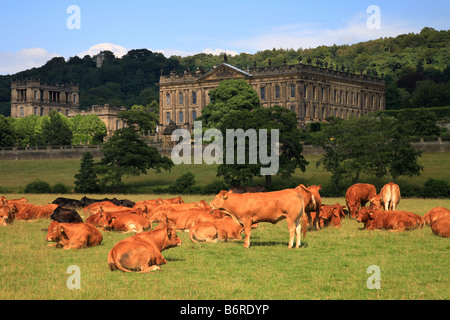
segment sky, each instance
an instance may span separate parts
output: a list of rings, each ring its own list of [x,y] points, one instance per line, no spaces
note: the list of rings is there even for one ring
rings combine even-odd
[[[61,56],[67,59],[74,56],[94,55],[103,50],[110,50],[120,57],[129,50],[145,48],[155,52],[161,52],[168,57],[175,55],[187,56],[202,52],[217,54],[224,52],[231,55],[246,52],[252,54],[258,51],[275,48],[314,48],[321,45],[350,44],[408,33],[418,33],[424,27],[431,27],[437,30],[448,30],[450,25],[450,0],[419,0],[346,0],[336,1],[270,0],[129,0],[125,1],[111,0],[20,0],[14,1],[0,0],[0,75],[11,74],[43,65],[53,57]]]

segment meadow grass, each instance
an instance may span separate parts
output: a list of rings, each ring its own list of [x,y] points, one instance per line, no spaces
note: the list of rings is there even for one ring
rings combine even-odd
[[[107,253],[116,243],[133,234],[103,231],[104,240],[100,246],[79,250],[64,250],[48,247],[45,238],[49,220],[29,222],[16,221],[10,226],[0,228],[0,299],[99,300],[121,299],[176,300],[297,300],[301,299],[324,300],[394,300],[398,299],[415,300],[445,300],[449,298],[450,277],[450,240],[433,235],[429,227],[402,233],[361,230],[362,226],[356,220],[344,219],[341,228],[329,228],[308,232],[301,248],[291,250],[287,249],[288,235],[286,222],[282,221],[275,225],[262,223],[252,232],[250,249],[243,249],[243,241],[226,243],[193,244],[186,233],[178,232],[183,245],[162,252],[168,263],[162,266],[162,271],[145,274],[111,272],[107,265]],[[432,208],[438,206],[450,207],[450,199],[402,199],[398,208],[423,215]],[[69,276],[66,271],[70,265],[77,265],[81,271],[81,290],[69,290],[65,284]],[[371,274],[365,273],[370,265],[377,265],[381,270],[381,290],[369,290],[365,282]],[[52,202],[58,195],[26,195],[30,203],[43,204]],[[98,198],[108,197],[127,198],[135,201],[158,198],[157,195],[97,195]],[[211,201],[214,196],[182,196],[187,203],[202,200]],[[344,198],[323,198],[323,204],[345,203]],[[24,194],[9,194],[7,198],[18,198]],[[75,195],[70,196],[79,200],[83,195]]]
[[[21,193],[27,184],[38,179],[52,184],[62,183],[70,188],[74,188],[74,176],[80,170],[80,160],[40,160],[0,161],[0,191],[12,193]],[[167,187],[174,183],[177,178],[189,171],[195,175],[196,184],[203,187],[215,180],[222,180],[222,178],[216,177],[217,165],[193,165],[182,164],[174,166],[170,171],[157,172],[149,169],[147,174],[134,177],[125,177],[123,181],[130,193],[138,193],[149,194],[157,187]],[[430,178],[439,179],[450,181],[450,153],[423,154],[419,163],[425,167],[420,176],[406,177],[399,177],[397,181],[399,185],[408,185],[412,188],[421,188],[426,180]],[[329,172],[324,171],[322,167],[317,168],[316,163],[321,157],[316,155],[306,155],[305,157],[309,163],[305,172],[298,170],[287,180],[283,180],[279,177],[273,176],[274,187],[281,188],[294,187],[301,183],[306,184],[329,185],[331,176]],[[387,177],[378,179],[373,177],[362,175],[359,182],[373,183],[378,190],[389,181]],[[264,178],[255,178],[250,185],[265,184]]]

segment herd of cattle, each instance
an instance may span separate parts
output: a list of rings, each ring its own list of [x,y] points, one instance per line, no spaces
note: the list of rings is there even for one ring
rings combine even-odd
[[[262,190],[237,190],[221,191],[209,204],[204,200],[186,204],[181,197],[166,199],[161,198],[136,202],[128,200],[83,198],[79,200],[64,198],[56,198],[51,204],[43,205],[29,204],[26,198],[14,199],[0,198],[0,226],[7,226],[18,220],[52,219],[45,240],[55,243],[48,245],[66,249],[76,249],[92,247],[101,244],[103,240],[102,231],[134,232],[134,235],[118,242],[109,252],[108,263],[110,269],[126,272],[148,272],[160,269],[160,265],[167,263],[160,252],[182,244],[175,231],[187,231],[192,242],[242,241],[241,233],[245,234],[244,247],[249,248],[251,230],[263,221],[274,224],[286,218],[289,234],[289,248],[298,248],[301,244],[301,239],[306,237],[306,228],[319,230],[328,226],[341,227],[341,219],[347,217],[352,218],[363,224],[365,230],[383,229],[401,231],[430,226],[434,234],[444,237],[450,237],[450,210],[442,207],[435,207],[423,216],[410,212],[395,210],[401,198],[399,186],[391,182],[384,186],[378,195],[375,187],[370,184],[356,184],[347,189],[345,206],[338,203],[333,205],[323,204],[320,195],[320,186],[308,186],[300,185],[296,188],[270,192]],[[79,212],[88,217],[83,222]]]

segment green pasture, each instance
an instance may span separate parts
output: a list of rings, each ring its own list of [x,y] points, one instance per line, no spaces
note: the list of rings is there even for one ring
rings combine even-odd
[[[0,192],[21,193],[27,184],[38,179],[52,184],[62,183],[70,188],[74,188],[74,175],[80,170],[80,160],[22,160],[20,161],[0,161]],[[187,165],[183,164],[174,166],[170,172],[163,171],[157,174],[154,170],[149,170],[148,174],[135,177],[125,177],[124,182],[129,193],[135,193],[150,194],[155,187],[168,187],[180,176],[189,171],[193,173],[198,186],[205,186],[215,180],[222,180],[216,176],[217,165]],[[423,154],[419,161],[425,168],[420,176],[398,178],[397,182],[401,187],[406,186],[413,189],[420,189],[428,178],[450,180],[450,153],[434,153],[432,154]],[[306,172],[297,171],[289,180],[283,180],[275,175],[273,179],[274,187],[283,188],[296,186],[301,183],[306,184],[315,184],[329,187],[331,174],[316,166],[316,162],[321,157],[307,154],[306,158],[309,162]],[[378,191],[385,183],[389,182],[387,177],[379,179],[367,176],[361,176],[360,182],[366,182],[374,184]],[[250,185],[265,184],[264,177],[252,181]]]
[[[341,228],[329,228],[308,232],[301,248],[289,250],[287,246],[289,236],[285,220],[275,225],[262,223],[252,232],[250,249],[244,249],[243,241],[227,243],[195,244],[190,241],[187,233],[177,232],[183,241],[181,246],[162,252],[168,263],[158,272],[146,274],[111,272],[107,265],[107,253],[119,241],[133,234],[102,231],[104,239],[100,246],[79,250],[63,250],[48,246],[44,239],[50,220],[43,220],[32,222],[15,221],[10,227],[0,227],[0,299],[48,299],[52,300],[81,299],[92,299],[211,300],[233,299],[244,300],[293,300],[304,299],[389,300],[393,299],[418,300],[449,300],[450,276],[450,240],[435,236],[428,227],[403,233],[361,230],[362,225],[355,220],[345,219]],[[450,207],[450,199],[402,199],[398,208],[423,215],[432,208],[438,206]],[[68,289],[66,282],[71,275],[65,272],[70,265],[79,266],[81,274],[81,289]],[[367,279],[372,275],[367,273],[367,267],[377,265],[381,271],[381,289],[367,289]],[[26,195],[30,203],[43,204],[52,202],[58,195]],[[128,198],[134,201],[157,198],[157,195],[98,195],[99,198],[106,197]],[[186,203],[203,199],[209,202],[214,196],[183,196]],[[344,203],[344,198],[324,198],[323,203]],[[24,194],[8,194],[7,198],[18,198]],[[80,199],[83,195],[72,194],[71,198]]]

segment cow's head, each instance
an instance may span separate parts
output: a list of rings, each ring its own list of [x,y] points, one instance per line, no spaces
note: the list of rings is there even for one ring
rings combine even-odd
[[[332,224],[336,227],[340,227],[341,225],[341,221],[340,217],[343,215],[342,206],[339,205],[339,204],[332,206],[332,216],[331,220]]]
[[[217,194],[215,198],[211,201],[210,206],[214,209],[219,209],[224,208],[225,201],[228,199],[228,192],[224,190],[223,190],[218,194]]]
[[[181,244],[181,240],[176,233],[176,231],[169,226],[166,226],[167,234],[168,241],[165,247],[166,248],[170,248],[174,247],[182,245]]]
[[[14,220],[14,215],[10,207],[6,205],[0,205],[0,225],[7,226],[5,225],[11,224]]]
[[[108,212],[105,212],[102,210],[98,212],[100,215],[98,222],[99,225],[104,228],[108,228],[112,225],[111,224],[115,218]]]
[[[56,221],[52,221],[48,228],[48,233],[45,239],[48,242],[57,242],[60,240],[64,233],[64,228],[60,223]]]
[[[369,200],[370,204],[370,208],[371,207],[378,209],[383,209],[383,206],[381,204],[381,197],[382,196],[378,195],[374,197],[373,197]]]
[[[360,209],[358,213],[357,220],[359,222],[365,223],[369,220],[372,219],[373,211],[370,207],[364,207]]]

